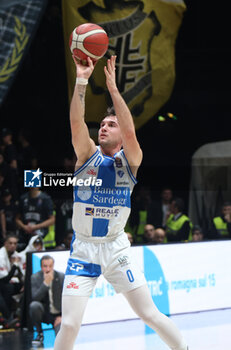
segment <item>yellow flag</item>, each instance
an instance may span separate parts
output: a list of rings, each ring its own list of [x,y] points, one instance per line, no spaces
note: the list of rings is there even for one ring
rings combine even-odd
[[[117,55],[116,71],[118,88],[129,107],[133,116],[136,128],[140,127],[153,117],[169,98],[173,89],[175,78],[175,42],[184,12],[186,8],[183,0],[150,0],[136,1],[114,0],[63,0],[63,12],[64,34],[69,96],[71,99],[76,77],[75,68],[69,47],[69,37],[74,28],[83,23],[89,22],[98,24],[105,29],[109,37],[109,47],[107,53],[97,64],[88,86],[86,100],[86,122],[100,122],[107,107],[111,105],[111,100],[106,88],[103,68],[106,63],[106,59],[112,55]]]

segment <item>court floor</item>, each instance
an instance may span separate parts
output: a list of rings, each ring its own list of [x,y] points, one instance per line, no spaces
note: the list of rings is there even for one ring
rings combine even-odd
[[[167,350],[168,348],[160,339],[157,334],[153,332],[139,320],[131,320],[129,321],[117,322],[82,326],[77,340],[75,344],[74,350],[128,350],[129,348],[135,350]],[[231,309],[225,310],[221,310],[189,314],[177,315],[171,317],[181,330],[190,347],[190,350],[231,350]],[[0,333],[0,350],[17,350],[42,349],[31,347],[32,334],[25,330],[19,330],[12,332]],[[52,350],[54,342],[54,330],[47,330],[43,332],[45,337],[44,344],[45,350]]]

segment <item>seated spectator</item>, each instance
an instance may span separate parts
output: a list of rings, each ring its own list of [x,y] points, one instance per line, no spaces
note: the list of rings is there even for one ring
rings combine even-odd
[[[134,240],[133,239],[133,235],[129,232],[125,232],[127,235],[129,241],[131,245],[133,244]]]
[[[212,226],[209,233],[209,238],[214,239],[230,239],[231,237],[231,202],[225,202],[222,207],[221,210],[221,215],[213,218]]]
[[[70,248],[72,240],[73,235],[73,231],[69,231],[71,232],[67,232],[64,238],[62,243],[58,246],[56,246],[55,250],[70,250]]]
[[[194,227],[193,225],[192,232],[192,242],[199,242],[204,240],[204,235],[202,230],[200,226],[199,225],[195,225]]]
[[[29,192],[23,194],[20,198],[18,210],[16,217],[16,223],[20,229],[19,236],[19,243],[24,249],[29,241],[31,237],[35,235],[39,235],[43,238],[47,235],[49,226],[54,225],[55,220],[55,216],[53,214],[53,203],[51,197],[47,194],[43,192],[38,188],[30,188]]]
[[[14,304],[13,296],[18,294],[22,292],[23,288],[22,273],[19,266],[20,260],[21,260],[16,250],[18,239],[15,235],[11,234],[5,238],[4,245],[0,250],[0,311],[2,312],[5,322],[6,327],[15,326],[18,320],[15,316],[15,311],[13,308]]]
[[[148,214],[147,221],[152,224],[156,227],[165,227],[168,216],[169,218],[170,212],[170,207],[173,196],[173,191],[169,188],[167,187],[162,189],[160,197],[160,200],[154,200],[150,205],[148,210]]]
[[[143,241],[144,244],[149,243],[153,243],[155,239],[154,240],[155,232],[155,228],[154,226],[150,224],[147,224],[144,226]]]
[[[0,223],[1,227],[2,237],[5,238],[7,234],[12,233],[16,233],[17,229],[15,220],[16,216],[17,208],[16,204],[13,202],[12,195],[9,189],[7,188],[3,190],[2,197],[2,201],[0,205]]]
[[[166,234],[167,242],[182,242],[186,241],[191,240],[191,232],[192,224],[189,218],[184,214],[183,213],[184,207],[184,203],[182,199],[180,198],[174,198],[171,204],[171,213],[166,223]]]
[[[45,248],[42,237],[38,235],[32,236],[26,248],[18,254],[20,257],[21,258],[20,263],[20,267],[23,274],[23,276],[25,276],[26,270],[26,264],[27,252],[41,251],[45,251]]]
[[[147,224],[146,226],[145,224],[143,240],[144,244],[157,244],[164,243],[164,242],[166,238],[166,234],[165,230],[161,227],[156,228],[151,224]]]
[[[54,270],[54,261],[52,257],[48,255],[44,255],[41,259],[41,270],[31,276],[31,287],[32,301],[30,304],[29,309],[32,325],[38,333],[36,338],[32,342],[33,345],[42,345],[44,340],[41,323],[52,323],[54,327],[55,333],[57,334],[60,328],[61,320],[61,298],[64,278],[64,274],[60,272]]]
[[[161,244],[166,242],[166,233],[165,229],[161,227],[158,227],[155,229],[154,240],[156,244]]]

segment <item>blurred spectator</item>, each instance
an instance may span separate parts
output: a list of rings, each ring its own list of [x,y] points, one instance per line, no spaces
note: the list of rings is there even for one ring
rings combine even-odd
[[[214,239],[230,239],[231,237],[231,202],[225,202],[222,206],[221,211],[221,215],[213,218],[212,226],[209,233],[209,238]]]
[[[64,278],[64,274],[60,272],[54,270],[54,259],[48,255],[44,255],[41,260],[41,270],[35,274],[32,274],[31,279],[31,285],[32,301],[29,308],[32,325],[35,327],[38,333],[36,338],[32,342],[33,345],[42,345],[44,340],[41,324],[43,322],[48,323],[52,323],[54,327],[55,333],[57,334],[60,328],[61,320],[61,300],[62,290]]]
[[[47,235],[49,226],[54,225],[55,219],[53,212],[53,203],[51,197],[47,194],[43,192],[38,188],[30,188],[29,192],[23,194],[20,198],[18,212],[16,216],[16,222],[20,230],[19,237],[19,242],[23,248],[27,245],[32,235],[39,235],[43,238]]]
[[[70,231],[66,233],[62,243],[58,246],[56,246],[55,250],[70,250],[70,248],[72,240],[73,235],[73,231]]]
[[[130,232],[125,232],[127,235],[129,241],[131,245],[134,243],[133,236]]]
[[[17,229],[15,220],[16,216],[17,208],[16,204],[14,203],[12,199],[12,195],[9,189],[8,190],[7,188],[3,190],[2,197],[2,201],[0,205],[0,222],[1,228],[2,238],[5,238],[7,234],[12,233],[16,234]]]
[[[166,238],[166,234],[165,230],[161,227],[156,228],[151,224],[147,224],[144,228],[143,243],[146,244],[157,244],[164,243],[164,242]]]
[[[189,218],[184,214],[183,213],[184,207],[184,203],[183,199],[179,198],[174,198],[171,204],[171,213],[166,223],[166,237],[168,242],[179,242],[191,240],[191,232],[192,224]]]
[[[11,129],[5,128],[3,130],[2,128],[1,136],[3,144],[4,156],[5,161],[9,164],[11,168],[16,169],[17,169],[17,153],[16,148],[13,143],[12,138],[13,137]]]
[[[42,251],[46,250],[45,249],[45,246],[44,246],[42,237],[38,235],[32,236],[26,248],[22,251],[18,253],[18,257],[19,255],[21,259],[20,262],[20,268],[23,274],[23,276],[25,276],[26,270],[26,264],[27,252]]]
[[[194,225],[192,229],[192,242],[199,242],[204,240],[204,235],[202,230],[200,226],[198,225]]]
[[[4,187],[8,187],[9,188],[11,184],[11,169],[8,163],[5,161],[3,153],[0,152],[0,171],[2,178],[3,176],[2,185],[4,181]]]
[[[1,135],[3,146],[3,156],[6,163],[10,166],[9,179],[7,175],[7,177],[8,185],[9,186],[14,199],[14,200],[18,200],[18,195],[19,197],[18,190],[18,157],[16,148],[14,144],[13,143],[13,137],[12,132],[9,128],[5,128],[3,129],[2,130]]]
[[[55,223],[56,221],[56,212],[57,211],[53,210],[54,223],[48,226],[48,232],[43,239],[43,241],[45,249],[53,249],[56,245],[56,239],[55,241],[56,233]]]
[[[71,231],[72,233],[72,221],[73,205],[73,201],[70,194],[69,195],[69,199],[63,200],[59,200],[55,202],[56,206],[56,229],[55,236],[56,242],[58,246],[62,244],[63,242],[63,238],[67,233]]]
[[[149,208],[148,213],[147,221],[155,226],[155,227],[160,226],[165,227],[167,218],[169,217],[170,213],[170,207],[173,196],[173,194],[172,189],[171,189],[167,187],[162,189],[160,197],[160,200],[155,200],[151,203]]]
[[[15,316],[13,308],[14,303],[13,296],[22,292],[23,288],[22,273],[19,266],[20,260],[21,260],[16,250],[18,239],[15,235],[11,234],[5,238],[4,245],[0,250],[0,309],[6,321],[6,326],[11,326],[15,325],[18,320]]]
[[[18,136],[18,140],[20,144],[19,154],[18,159],[19,157],[19,170],[22,175],[24,170],[28,170],[37,169],[38,167],[38,162],[37,157],[35,153],[35,151],[31,145],[31,136],[29,130],[23,129],[22,128],[19,132]]]
[[[128,229],[130,225],[130,227],[135,238],[135,242],[138,243],[142,243],[143,239],[144,227],[147,223],[148,213],[149,208],[152,202],[151,193],[151,189],[147,186],[143,185],[138,189],[138,194],[134,197],[134,201],[131,208],[131,214],[129,218],[129,224]]]
[[[157,227],[155,230],[155,232],[154,239],[156,244],[161,244],[166,242],[166,233],[165,229],[161,227]]]
[[[144,227],[143,239],[143,243],[153,243],[154,241],[155,231],[155,227],[151,224],[146,224]]]

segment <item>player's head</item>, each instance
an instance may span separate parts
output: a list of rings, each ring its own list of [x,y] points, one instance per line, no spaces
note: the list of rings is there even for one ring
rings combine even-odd
[[[121,148],[122,144],[122,141],[120,127],[113,107],[109,108],[108,108],[106,113],[102,121],[101,122],[99,131],[98,136],[98,141],[102,148],[107,149],[111,148],[109,149],[117,148],[117,147]]]

